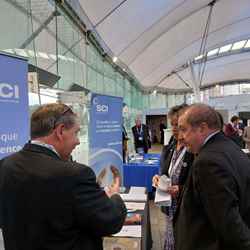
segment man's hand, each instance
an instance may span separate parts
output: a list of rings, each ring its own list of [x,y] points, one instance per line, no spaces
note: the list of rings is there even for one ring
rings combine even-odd
[[[117,184],[120,188],[121,182],[121,176],[119,171],[115,166],[111,165],[110,168],[111,171],[113,176],[113,181],[112,185],[116,186]]]
[[[110,168],[113,175],[113,181],[111,185],[105,188],[106,195],[107,194],[110,198],[113,194],[118,193],[119,193],[121,182],[121,177],[118,169],[112,165],[111,164]]]
[[[106,168],[102,169],[102,170],[99,174],[97,178],[97,182],[101,187],[102,185],[103,179],[105,176],[107,172]]]
[[[115,184],[113,184],[109,186],[104,188],[104,190],[106,193],[108,197],[110,197],[115,194],[118,193],[119,193],[120,185],[117,185],[117,183]]]

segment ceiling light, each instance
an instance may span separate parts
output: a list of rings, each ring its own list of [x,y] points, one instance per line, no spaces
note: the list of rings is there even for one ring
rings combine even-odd
[[[238,50],[243,48],[246,42],[246,40],[242,40],[244,41],[240,41],[233,44],[232,50]]]
[[[62,55],[58,55],[58,57],[59,59],[67,61],[68,60],[67,57],[66,57]]]
[[[113,61],[114,63],[119,59],[117,57],[113,57]]]
[[[25,57],[29,57],[27,53],[26,54],[25,50],[21,49],[14,49],[17,55],[19,55]]]
[[[72,58],[68,57],[67,58],[68,61],[76,63],[76,60]]]
[[[31,57],[35,57],[35,54],[33,50],[27,50],[27,52]]]
[[[6,49],[2,51],[12,54],[14,54],[15,53],[13,49]]]
[[[208,52],[207,54],[208,58],[210,56],[216,55],[218,53],[219,49],[220,48],[215,48],[217,49],[214,49]]]
[[[200,55],[196,57],[195,58],[196,61],[201,59],[205,56],[204,55]]]
[[[39,57],[46,59],[50,59],[48,55],[46,53],[42,52],[40,52],[36,53],[40,56]]]
[[[244,47],[246,48],[250,48],[250,41],[249,39]]]
[[[232,46],[232,44],[227,44],[229,45],[226,45],[220,48],[219,50],[219,54],[222,53],[228,52],[231,48]]]
[[[52,54],[49,54],[49,55],[52,59],[56,61],[57,59],[56,55]]]

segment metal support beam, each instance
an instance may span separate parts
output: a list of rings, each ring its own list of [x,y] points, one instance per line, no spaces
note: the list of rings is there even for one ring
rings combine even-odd
[[[25,49],[33,40],[34,39],[41,33],[43,29],[49,25],[49,24],[58,13],[57,11],[54,11],[40,26],[37,30],[33,32],[29,38],[28,37],[19,48],[21,49]]]
[[[127,0],[124,0],[120,3],[114,8],[110,11],[100,20],[94,25],[95,30],[97,27],[98,26],[102,23],[111,15],[124,4]]]
[[[195,74],[194,66],[192,61],[189,61],[189,65],[191,77],[192,81],[190,82],[192,86],[194,94],[195,100],[195,102],[199,102],[201,101],[200,90],[200,86],[198,78]]]

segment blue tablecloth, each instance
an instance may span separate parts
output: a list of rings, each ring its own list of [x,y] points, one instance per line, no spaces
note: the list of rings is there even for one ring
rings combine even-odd
[[[152,192],[152,178],[154,175],[159,173],[159,169],[160,165],[159,161],[154,164],[148,164],[144,162],[138,163],[133,163],[123,164],[124,184],[125,187],[135,186],[146,187],[148,192]],[[143,159],[153,159],[158,158],[159,160],[160,155],[158,154],[146,154]]]

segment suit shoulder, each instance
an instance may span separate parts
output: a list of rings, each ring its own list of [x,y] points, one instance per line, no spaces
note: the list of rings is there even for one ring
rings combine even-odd
[[[72,171],[77,175],[83,175],[81,174],[92,176],[92,177],[96,175],[95,174],[94,172],[89,166],[75,162],[71,162],[73,163],[70,163]]]

